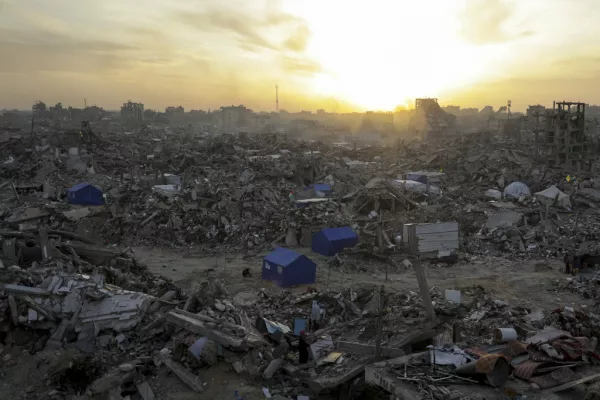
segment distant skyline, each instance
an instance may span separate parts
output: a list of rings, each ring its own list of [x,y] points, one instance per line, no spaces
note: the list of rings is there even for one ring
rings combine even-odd
[[[336,112],[321,108],[319,109],[300,109],[291,111],[281,107],[280,113],[290,113],[311,112],[315,114],[322,109],[327,113],[351,113],[380,112],[394,112],[397,110],[362,110],[356,109]],[[84,109],[86,105],[73,105],[62,102],[53,103],[44,102],[43,99],[37,101],[43,101],[49,109],[59,103],[60,103],[65,110],[71,107],[79,109]],[[184,107],[184,112],[189,112],[193,110],[198,111],[218,111],[221,107],[238,106],[241,104],[226,104],[213,108],[204,109],[200,108],[188,108]],[[177,107],[181,105],[175,104],[170,106],[159,108],[148,107],[142,100],[141,102],[144,106],[144,110],[152,110],[158,112],[165,112],[165,108],[170,107]],[[480,111],[487,106],[492,106],[497,112],[499,108],[507,105],[493,105],[489,104],[476,107],[459,107],[462,109],[470,109],[475,108]],[[121,107],[113,108],[108,108],[95,104],[91,104],[88,102],[87,107],[95,106],[100,107],[109,112],[119,112]],[[31,111],[32,107],[29,107],[21,109],[5,107],[1,107],[0,111],[5,110],[15,110],[22,112],[26,112]],[[247,107],[252,111],[258,113],[276,113],[276,110],[257,110]],[[414,110],[414,104],[407,107],[403,105],[400,111],[407,111]],[[461,106],[458,104],[439,104],[443,108],[449,106]],[[527,110],[516,110],[514,107],[510,109],[515,113],[524,112]],[[544,106],[548,107],[552,107],[552,103]],[[138,103],[141,101],[132,101]]]
[[[0,0],[0,108],[29,109],[36,100],[82,107],[83,101],[113,110],[129,99],[145,103],[147,108],[160,109],[177,104],[189,109],[213,109],[225,104],[243,104],[256,111],[275,111],[275,84],[279,85],[280,108],[292,111],[325,109],[330,112],[390,110],[416,97],[437,97],[442,105],[456,104],[462,107],[504,106],[510,98],[516,111],[524,111],[530,103],[550,106],[555,99],[600,104],[600,24],[600,0],[360,0],[352,1],[282,0],[228,1],[206,0],[98,0]]]

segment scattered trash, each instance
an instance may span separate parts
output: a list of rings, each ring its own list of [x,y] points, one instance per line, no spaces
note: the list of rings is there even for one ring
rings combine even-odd
[[[4,182],[0,181],[4,227],[0,233],[0,348],[7,385],[14,380],[15,366],[32,361],[45,377],[7,395],[24,399],[30,392],[55,400],[86,394],[117,399],[126,396],[150,400],[167,397],[161,379],[167,372],[194,393],[216,392],[212,366],[222,363],[269,398],[306,400],[343,388],[359,399],[367,381],[400,398],[473,398],[480,388],[507,392],[509,373],[529,384],[514,396],[528,397],[533,387],[559,392],[578,382],[600,379],[584,369],[599,357],[595,352],[600,323],[591,306],[600,299],[597,209],[600,199],[593,172],[567,165],[541,165],[528,151],[532,138],[521,131],[524,146],[516,141],[502,118],[485,118],[486,124],[505,123],[506,136],[471,134],[434,136],[435,130],[450,126],[455,118],[427,100],[428,141],[400,140],[392,146],[353,144],[365,134],[335,139],[302,140],[303,118],[294,120],[285,131],[214,133],[212,123],[244,110],[226,107],[208,115],[201,125],[185,113],[181,125],[163,122],[174,110],[144,118],[144,128],[104,117],[66,128],[75,110],[51,109],[57,118],[34,117],[34,130],[5,130],[0,117]],[[499,276],[516,271],[509,284],[523,276],[551,282],[550,294],[563,303],[581,307],[533,307],[514,296],[501,301],[484,288],[488,270]],[[147,247],[214,256],[216,264],[196,272],[142,253],[167,278],[153,274],[132,251]],[[137,103],[125,103],[123,114],[140,123],[144,114]],[[474,270],[475,287],[453,270],[455,262],[461,272]],[[444,287],[427,287],[418,270]],[[561,297],[564,292],[583,298],[581,304]],[[248,128],[271,116],[257,114]],[[404,284],[419,282],[419,290],[407,291]],[[190,280],[182,288],[169,278]],[[566,265],[564,276],[553,261]],[[379,281],[394,290],[379,290]],[[468,384],[466,394],[456,384]],[[310,119],[311,130],[321,123]]]

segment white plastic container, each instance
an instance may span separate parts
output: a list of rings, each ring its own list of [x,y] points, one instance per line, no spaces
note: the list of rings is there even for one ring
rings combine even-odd
[[[494,341],[497,343],[502,343],[514,340],[517,340],[517,333],[515,329],[511,328],[497,328],[494,332]]]

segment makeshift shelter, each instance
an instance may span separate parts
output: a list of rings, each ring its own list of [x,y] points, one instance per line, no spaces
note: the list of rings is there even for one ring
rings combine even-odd
[[[330,228],[324,229],[313,235],[312,242],[312,251],[325,256],[332,256],[340,252],[347,247],[354,247],[358,242],[358,236],[350,227],[346,226],[347,227]]]
[[[262,279],[271,281],[282,287],[287,287],[304,284],[313,284],[316,280],[316,264],[307,257],[292,250],[284,248],[277,248],[265,257],[264,256],[262,270]]]
[[[542,191],[535,193],[535,197],[544,205],[554,205],[566,208],[570,208],[571,204],[569,196],[559,190],[556,186],[553,185],[548,188]]]
[[[67,200],[69,204],[82,205],[98,206],[104,204],[104,200],[103,193],[100,189],[88,183],[81,183],[72,187],[67,190]]]
[[[503,192],[505,198],[509,198],[518,199],[522,197],[527,197],[525,198],[531,197],[531,192],[528,186],[521,182],[513,182],[506,187]]]
[[[332,187],[328,184],[316,183],[317,184],[312,184],[304,188],[305,191],[308,190],[314,189],[315,191],[320,192],[327,194],[331,194],[333,191]]]

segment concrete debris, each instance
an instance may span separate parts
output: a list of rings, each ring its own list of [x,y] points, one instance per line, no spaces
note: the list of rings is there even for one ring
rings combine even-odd
[[[156,398],[150,386],[147,381],[143,381],[143,382],[136,384],[136,388],[142,399],[143,400],[155,400]]]
[[[200,381],[199,377],[195,375],[184,367],[171,359],[168,349],[162,349],[158,354],[159,360],[170,370],[183,382],[191,388],[194,392],[198,393],[202,393],[204,390],[204,384]]]
[[[493,214],[486,222],[483,226],[482,230],[484,233],[491,234],[497,230],[501,228],[511,227],[517,225],[521,220],[523,215],[518,212],[507,210]]]
[[[466,118],[456,109],[443,110],[435,99],[418,99],[416,112],[406,121],[422,140],[386,135],[393,146],[381,146],[379,113],[372,113],[354,136],[328,129],[328,136],[305,137],[306,129],[322,129],[321,122],[304,116],[279,129],[273,128],[292,113],[280,113],[277,120],[241,107],[224,107],[215,112],[184,113],[182,107],[170,107],[160,114],[133,102],[124,103],[120,125],[103,110],[34,106],[33,127],[7,128],[0,113],[0,191],[2,228],[0,232],[0,348],[7,385],[14,380],[15,366],[33,360],[41,378],[29,391],[10,393],[11,398],[29,398],[31,393],[54,400],[92,396],[100,398],[152,400],[169,397],[163,380],[176,377],[196,395],[223,398],[221,374],[237,374],[246,387],[263,388],[270,398],[363,398],[368,391],[365,381],[403,399],[533,398],[532,385],[549,393],[597,378],[585,370],[600,358],[595,351],[600,321],[593,308],[600,300],[600,255],[598,247],[600,192],[596,187],[596,156],[560,142],[561,121],[570,120],[571,129],[581,129],[581,103],[565,103],[510,120],[487,108]],[[311,260],[315,273],[305,282],[273,286],[259,274],[261,257],[282,245]],[[535,280],[526,287],[531,291],[549,280],[553,305],[540,305],[541,293],[515,295],[520,280]],[[188,270],[191,253],[214,256],[216,265]],[[313,243],[319,232],[339,232],[342,228],[353,236],[330,235],[320,251]],[[134,250],[175,281],[152,273],[134,254]],[[531,121],[534,114],[549,119],[546,132]],[[272,282],[280,284],[283,264],[274,264]],[[477,130],[484,125],[487,133],[454,134],[457,128]],[[181,253],[174,259],[158,252],[167,249]],[[491,281],[502,282],[491,291],[483,287]],[[539,163],[542,148],[554,151]],[[93,121],[73,121],[85,114]]]

